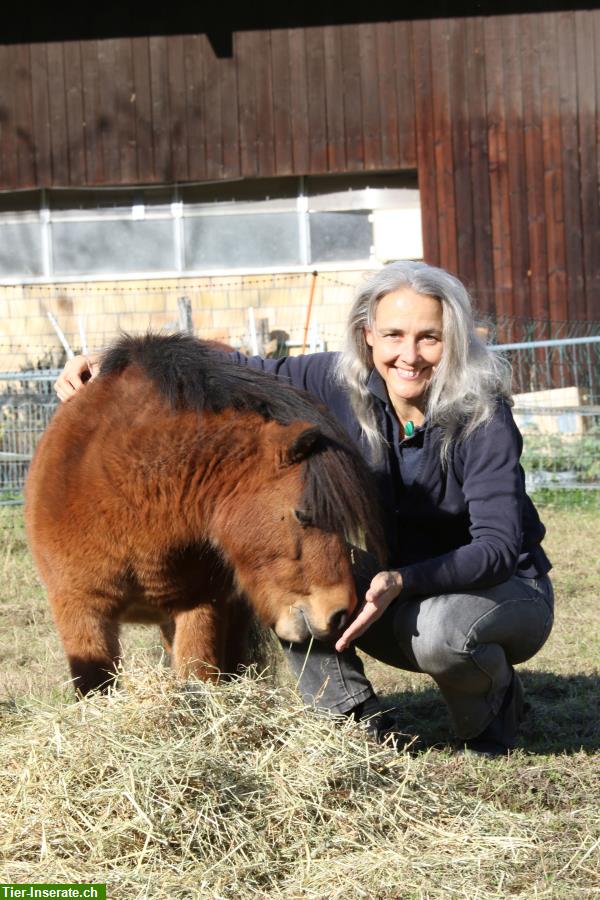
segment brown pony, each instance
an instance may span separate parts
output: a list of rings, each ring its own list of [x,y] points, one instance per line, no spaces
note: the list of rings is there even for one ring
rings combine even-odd
[[[233,671],[242,661],[249,616],[241,599],[246,597],[253,611],[284,640],[334,639],[357,604],[346,542],[379,541],[373,492],[365,466],[338,424],[308,396],[269,376],[236,364],[208,344],[183,335],[124,337],[105,354],[99,376],[57,411],[33,458],[26,489],[26,524],[33,555],[49,595],[54,618],[67,655],[76,689],[83,694],[109,684],[119,662],[119,623],[152,622],[159,624],[177,670],[210,679],[219,671]]]

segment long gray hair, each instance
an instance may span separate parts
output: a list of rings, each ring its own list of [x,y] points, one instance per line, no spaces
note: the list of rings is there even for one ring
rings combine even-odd
[[[385,295],[407,287],[418,294],[435,297],[441,302],[443,314],[443,354],[430,383],[427,396],[427,414],[429,423],[439,426],[442,432],[441,451],[442,460],[446,462],[451,444],[469,435],[474,429],[490,420],[498,397],[511,403],[511,368],[507,361],[488,349],[475,330],[470,298],[463,284],[445,270],[414,261],[399,261],[386,266],[366,281],[358,293],[349,314],[346,345],[337,364],[336,377],[348,389],[352,406],[367,440],[376,457],[381,455],[386,442],[378,426],[374,400],[366,385],[373,368],[372,351],[365,338],[365,328],[373,328],[377,304]]]

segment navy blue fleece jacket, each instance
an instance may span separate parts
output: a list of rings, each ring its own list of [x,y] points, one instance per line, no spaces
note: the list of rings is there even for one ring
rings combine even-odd
[[[452,447],[446,468],[440,461],[440,428],[426,425],[416,430],[414,436],[403,440],[382,377],[373,369],[368,386],[374,397],[379,426],[389,445],[381,460],[374,460],[349,401],[348,392],[332,375],[338,354],[328,352],[274,360],[231,354],[237,363],[270,372],[313,395],[332,412],[359,448],[374,475],[383,511],[389,568],[401,570],[405,595],[434,595],[492,586],[516,574],[531,578],[546,574],[552,566],[540,545],[546,532],[525,489],[523,472],[519,462],[523,442],[508,405],[499,401],[492,420]]]

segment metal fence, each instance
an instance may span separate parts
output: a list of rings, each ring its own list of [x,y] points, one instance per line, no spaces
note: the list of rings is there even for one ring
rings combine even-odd
[[[0,430],[0,503],[4,505],[21,503],[24,483],[31,458],[37,442],[50,420],[58,402],[52,386],[60,370],[48,370],[39,372],[0,373],[0,399],[1,407]]]
[[[563,487],[600,488],[600,336],[570,342],[498,345],[494,349],[504,352],[512,363],[515,376],[515,418],[524,436],[523,462],[530,488],[542,487]],[[0,504],[22,503],[22,491],[31,455],[57,404],[52,385],[58,374],[58,369],[36,372],[0,373],[1,392],[0,449]]]
[[[600,488],[600,336],[587,336],[567,339],[552,339],[529,342],[515,342],[493,347],[508,358],[513,367],[514,414],[524,438],[523,464],[529,488],[556,487]]]

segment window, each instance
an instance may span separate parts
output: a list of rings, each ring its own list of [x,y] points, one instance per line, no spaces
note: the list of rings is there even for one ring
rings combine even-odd
[[[121,276],[223,271],[328,265],[366,264],[396,258],[421,256],[419,199],[415,175],[373,173],[354,176],[260,179],[173,187],[73,190],[29,191],[0,195],[0,279],[73,278],[100,275]]]
[[[185,221],[185,257],[186,269],[247,268],[297,265],[301,264],[299,221],[296,213],[249,213],[243,214],[189,216]]]
[[[42,253],[42,232],[38,221],[20,221],[7,219],[0,220],[0,277],[7,276],[23,276],[28,277],[43,276],[44,272]]]
[[[174,244],[172,222],[167,219],[146,220],[101,218],[95,221],[59,221],[51,223],[53,271],[57,275],[75,275],[146,272],[151,271],[164,272],[174,269]]]
[[[310,248],[311,262],[332,262],[358,260],[370,260],[373,248],[373,232],[370,212],[366,210],[359,211],[325,212],[309,212]]]

